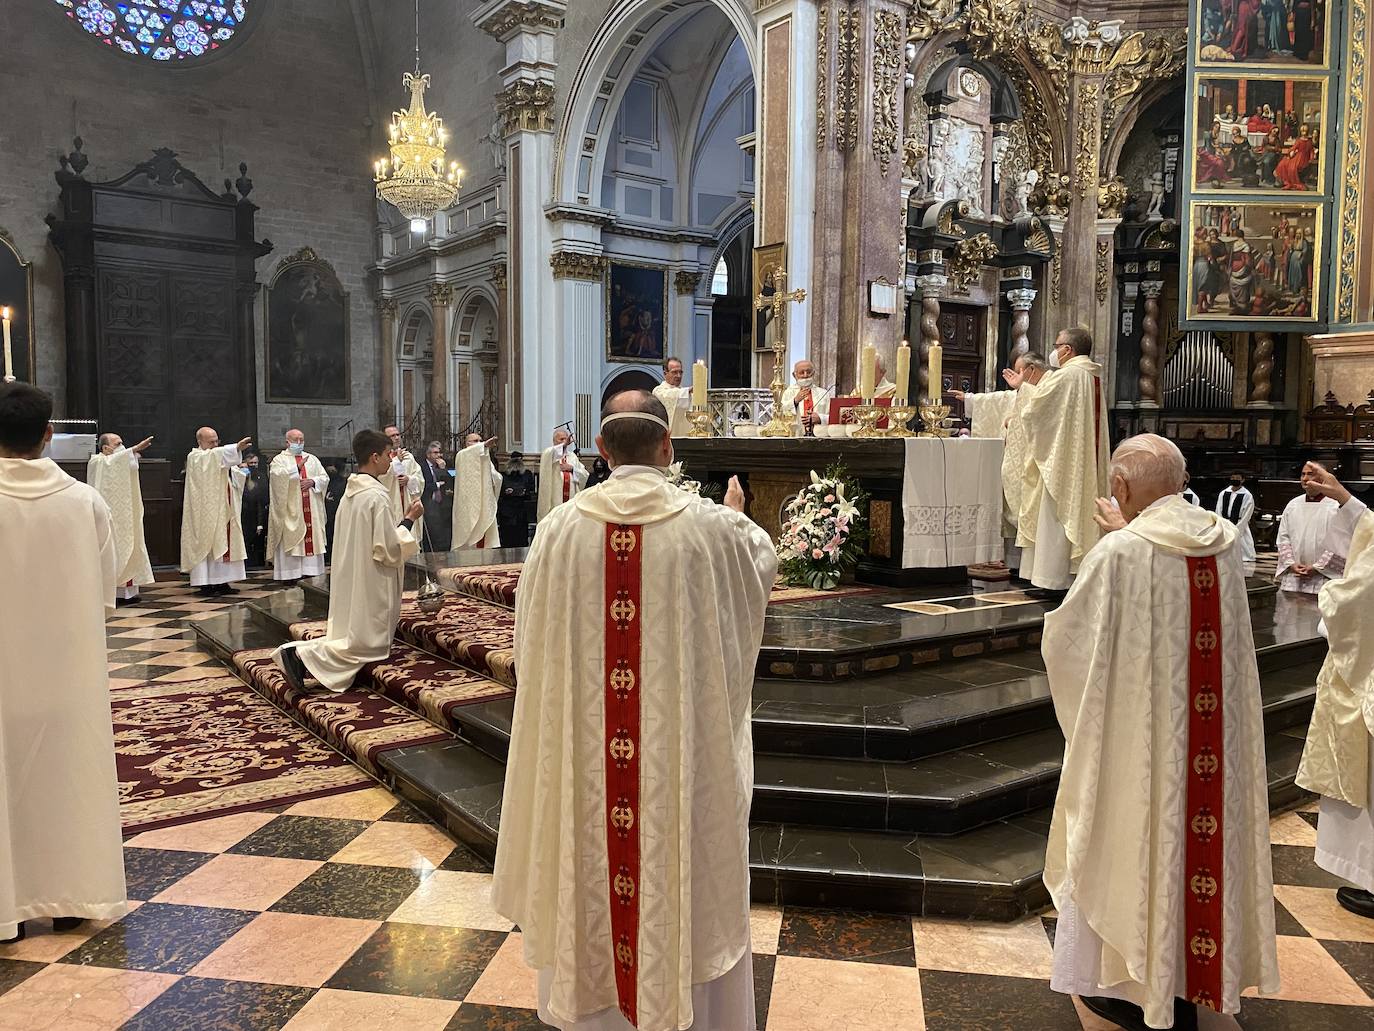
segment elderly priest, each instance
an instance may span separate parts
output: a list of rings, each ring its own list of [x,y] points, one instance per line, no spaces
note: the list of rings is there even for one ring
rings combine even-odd
[[[671,436],[676,437],[689,435],[690,426],[687,416],[691,392],[689,387],[683,386],[684,368],[682,361],[676,357],[669,357],[664,364],[664,381],[653,388],[652,393],[665,407],[669,414]]]
[[[1317,699],[1297,780],[1299,786],[1320,794],[1315,864],[1352,883],[1336,891],[1337,902],[1353,913],[1374,919],[1374,590],[1374,515],[1326,470],[1318,466],[1310,476],[1325,496],[1339,506],[1331,521],[1326,550],[1348,555],[1344,577],[1324,585],[1317,599],[1330,649],[1317,681]]]
[[[244,579],[246,550],[241,522],[243,486],[248,474],[240,467],[243,452],[252,441],[247,436],[234,444],[220,446],[217,432],[208,426],[197,430],[197,447],[188,454],[186,462],[181,541],[181,571],[189,575],[191,586],[198,587],[201,595],[233,594],[232,582]]]
[[[105,433],[98,438],[98,452],[89,458],[86,482],[100,493],[109,507],[117,561],[116,605],[137,604],[141,586],[154,582],[144,531],[142,494],[139,478],[139,455],[151,445],[153,438],[149,437],[126,449],[119,434]]]
[[[274,566],[274,580],[290,581],[321,575],[325,571],[326,523],[325,495],[329,484],[329,477],[317,456],[306,452],[304,435],[299,429],[290,429],[285,436],[286,449],[272,458],[269,470],[270,499],[267,556]]]
[[[560,427],[554,431],[551,446],[543,451],[540,462],[537,502],[537,520],[541,521],[558,506],[567,502],[584,487],[588,479],[588,474],[577,455],[572,434],[568,429]]]
[[[666,409],[646,392],[630,391],[612,396],[603,411],[598,448],[613,470],[609,481],[581,493],[544,520],[524,567],[514,626],[519,676],[493,887],[493,906],[522,928],[526,962],[538,970],[538,1016],[561,1031],[747,1031],[755,1027],[749,925],[748,818],[752,788],[751,686],[777,560],[769,536],[743,514],[743,492],[733,478],[722,507],[676,488],[664,476],[673,454]]]
[[[26,921],[52,917],[55,930],[67,930],[84,919],[115,919],[126,912],[117,776],[106,669],[105,616],[114,607],[118,554],[107,506],[95,489],[74,480],[41,454],[51,435],[52,398],[27,383],[0,384],[0,585],[0,737],[0,843],[0,939],[11,943],[24,936]],[[54,1016],[54,1026],[73,1026]]]
[[[471,433],[465,437],[465,447],[455,455],[455,471],[451,545],[453,549],[473,547],[482,548],[497,548],[501,546],[497,517],[498,504],[501,494],[503,478],[492,462],[489,449],[496,441],[495,437],[483,440],[479,434]]]
[[[1236,1014],[1245,989],[1278,990],[1261,696],[1244,573],[1233,525],[1182,500],[1186,463],[1176,446],[1160,436],[1142,435],[1123,441],[1111,459],[1111,485],[1119,510],[1105,497],[1096,502],[1098,524],[1111,531],[1088,556],[1062,606],[1046,617],[1042,649],[1055,709],[1067,743],[1043,876],[1059,913],[1051,988],[1080,996],[1092,1012],[1125,1028],[1197,1028],[1197,1007]]]

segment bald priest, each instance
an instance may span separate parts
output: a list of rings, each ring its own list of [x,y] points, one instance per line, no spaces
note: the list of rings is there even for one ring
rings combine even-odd
[[[239,467],[244,451],[252,441],[247,436],[236,443],[221,446],[217,432],[212,427],[202,427],[196,434],[197,446],[186,458],[181,541],[181,571],[189,576],[190,584],[206,596],[234,593],[231,583],[246,578],[245,563],[246,551],[242,525],[242,495],[247,473]]]
[[[144,531],[143,516],[144,511],[139,476],[139,460],[141,453],[151,445],[153,438],[149,437],[126,449],[119,434],[106,432],[99,436],[98,452],[89,458],[86,482],[99,492],[109,506],[118,564],[116,605],[136,604],[141,587],[154,582]]]

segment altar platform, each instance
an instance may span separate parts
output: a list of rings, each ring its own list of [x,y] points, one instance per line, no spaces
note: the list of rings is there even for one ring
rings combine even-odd
[[[751,819],[752,894],[757,902],[1009,920],[1049,904],[1041,879],[1050,812],[1058,782],[1063,749],[1038,648],[1043,618],[1054,603],[1032,591],[982,590],[966,584],[899,590],[867,586],[823,598],[779,592],[769,606],[754,692],[755,791]],[[516,590],[522,550],[429,555],[406,570],[410,590],[432,576],[446,587],[444,607],[428,616],[408,600],[391,658],[366,670],[353,690],[337,696],[297,695],[284,687],[269,654],[281,642],[320,634],[328,605],[328,576],[199,622],[195,631],[205,646],[232,662],[246,682],[490,860],[499,834],[504,770],[518,676],[513,663],[513,593],[483,598],[494,586]],[[1325,643],[1317,634],[1315,605],[1278,596],[1270,582],[1252,580],[1249,598],[1262,683],[1271,806],[1286,807],[1301,797],[1294,781]]]

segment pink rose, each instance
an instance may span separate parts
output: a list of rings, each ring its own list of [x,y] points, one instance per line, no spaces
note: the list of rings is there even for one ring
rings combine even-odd
[[[826,503],[833,503],[836,499],[833,494],[827,494],[824,499]]]
[[[798,553],[804,554],[806,550],[806,545],[803,543],[799,543],[795,546]]]
[[[812,549],[812,559],[821,559],[825,553],[821,549]]]

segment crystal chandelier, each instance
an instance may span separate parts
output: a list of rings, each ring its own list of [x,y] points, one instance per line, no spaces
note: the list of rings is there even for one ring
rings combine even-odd
[[[393,112],[390,130],[390,157],[378,160],[374,166],[377,196],[390,203],[410,219],[412,232],[424,232],[431,217],[454,202],[461,188],[463,171],[455,160],[445,164],[447,134],[440,117],[425,110],[424,93],[431,81],[429,75],[420,73],[419,48],[419,0],[415,2],[416,41],[414,73],[406,72],[402,81],[411,94],[409,110]]]

